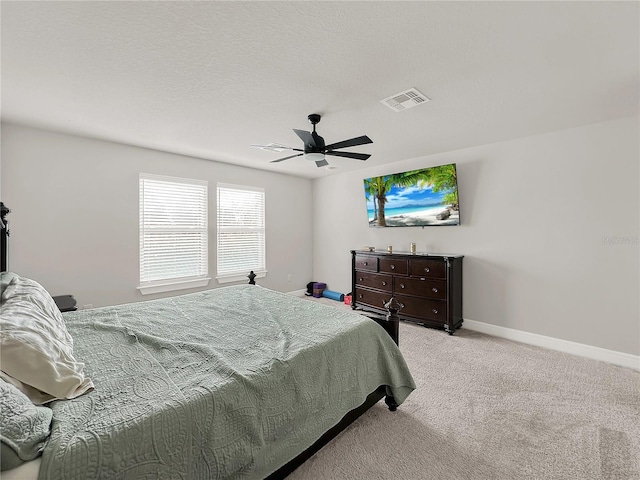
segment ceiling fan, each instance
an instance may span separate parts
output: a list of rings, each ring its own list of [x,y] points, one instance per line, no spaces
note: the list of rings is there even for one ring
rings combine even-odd
[[[304,155],[304,158],[315,162],[318,168],[329,165],[325,159],[325,155],[329,155],[349,158],[366,161],[371,155],[352,152],[336,151],[339,149],[373,143],[371,139],[367,136],[361,136],[328,145],[325,145],[324,139],[316,133],[316,125],[321,121],[321,115],[317,114],[311,114],[307,116],[309,121],[313,126],[313,132],[309,132],[302,130],[293,129],[304,143],[304,149],[299,149],[273,143],[266,145],[253,145],[251,146],[265,150],[280,152],[287,150],[292,150],[300,153],[271,161],[270,163],[280,162],[288,159]]]

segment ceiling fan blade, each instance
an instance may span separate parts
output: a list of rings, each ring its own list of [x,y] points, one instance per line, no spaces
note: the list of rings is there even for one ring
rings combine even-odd
[[[362,136],[343,141],[328,145],[325,149],[330,150],[355,146],[373,143],[371,139],[367,135]]]
[[[275,160],[271,161],[270,163],[275,163],[280,162],[285,160],[303,155],[303,153],[301,153],[299,154],[293,155],[282,158]]]
[[[293,129],[295,133],[299,136],[302,141],[304,142],[305,146],[308,145],[315,148],[316,144],[315,139],[311,133],[303,130]]]
[[[360,160],[366,160],[372,155],[368,154],[356,153],[352,152],[330,151],[326,151],[324,155],[330,155],[343,157],[355,159]]]
[[[270,143],[266,145],[254,144],[250,146],[257,148],[270,151],[274,151],[279,152],[287,150],[296,150],[291,147],[275,143]]]
[[[329,165],[329,163],[325,160],[320,160],[315,162],[317,166],[318,168]]]

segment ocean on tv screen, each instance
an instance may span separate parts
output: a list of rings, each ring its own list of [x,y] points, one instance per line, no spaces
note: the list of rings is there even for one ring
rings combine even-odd
[[[364,184],[369,225],[375,227],[420,226],[441,225],[460,225],[457,190],[456,169],[455,164],[441,166],[365,179]]]

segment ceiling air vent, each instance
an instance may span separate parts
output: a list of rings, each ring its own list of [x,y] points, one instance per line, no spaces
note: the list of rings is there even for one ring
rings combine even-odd
[[[414,88],[413,88],[389,97],[380,102],[397,112],[402,111],[424,103],[431,100]]]

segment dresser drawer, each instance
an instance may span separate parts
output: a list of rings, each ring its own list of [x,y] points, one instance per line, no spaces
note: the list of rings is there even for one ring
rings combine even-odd
[[[355,269],[359,270],[378,272],[378,258],[370,256],[362,256],[356,255],[355,260]]]
[[[446,264],[441,260],[417,259],[410,259],[410,275],[419,277],[442,278],[446,278]]]
[[[376,292],[362,288],[359,288],[356,286],[353,298],[355,301],[357,306],[364,304],[378,309],[385,310],[384,306],[392,297],[391,293]]]
[[[402,295],[396,295],[396,300],[405,306],[400,310],[399,315],[409,316],[419,319],[427,319],[445,323],[447,318],[446,301],[425,299],[414,297],[406,297]]]
[[[396,277],[394,280],[394,292],[398,294],[414,295],[422,297],[445,300],[446,298],[446,280],[435,280],[428,277]]]
[[[379,258],[379,271],[382,272],[397,275],[407,275],[408,269],[408,262],[406,259],[390,258]]]
[[[393,278],[391,275],[372,273],[361,271],[355,271],[355,282],[356,286],[363,286],[380,290],[391,292],[393,284]]]

